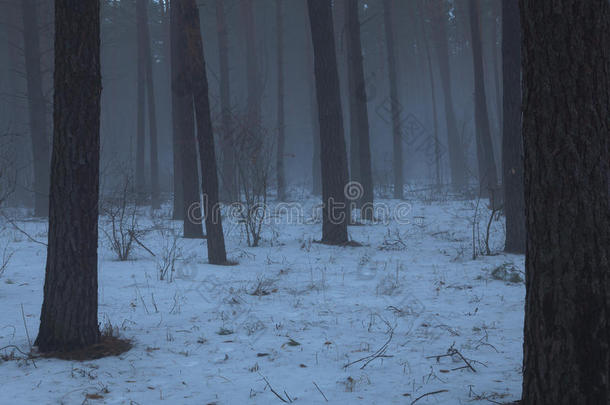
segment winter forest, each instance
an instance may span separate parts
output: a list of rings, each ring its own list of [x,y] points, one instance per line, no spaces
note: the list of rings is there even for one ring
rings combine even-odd
[[[417,404],[610,405],[610,1],[599,0],[0,0],[0,350],[1,404]]]

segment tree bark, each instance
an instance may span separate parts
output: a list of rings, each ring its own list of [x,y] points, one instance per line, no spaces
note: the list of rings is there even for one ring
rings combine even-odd
[[[282,8],[283,0],[276,0],[276,14],[277,36],[277,72],[278,76],[277,113],[277,121],[278,131],[276,156],[277,196],[279,201],[284,201],[286,198],[286,189],[284,165],[285,143],[285,124],[284,101],[284,55],[283,24]]]
[[[55,19],[54,126],[49,215],[49,231],[44,296],[41,313],[41,322],[36,344],[41,352],[70,350],[97,343],[100,338],[97,313],[98,303],[97,265],[100,121],[100,100],[101,96],[99,0],[55,0]]]
[[[522,35],[524,165],[527,236],[523,382],[523,404],[609,404],[609,312],[608,289],[610,233],[608,182],[608,148],[610,128],[610,35],[610,5],[607,0],[520,0]]]
[[[504,208],[506,220],[506,228],[505,251],[511,253],[525,253],[525,242],[526,238],[525,225],[525,206],[523,184],[523,142],[521,132],[521,32],[518,0],[504,0],[502,4],[502,20],[503,100],[503,140],[502,153],[504,196]]]
[[[398,84],[394,43],[393,23],[392,18],[393,13],[392,10],[393,0],[383,0],[386,53],[387,55],[389,82],[391,111],[393,135],[393,164],[394,186],[394,199],[403,199],[403,190],[404,186],[403,175],[403,153],[401,127],[401,107],[398,98]]]
[[[170,9],[172,92],[172,117],[174,137],[176,143],[177,157],[181,174],[182,203],[180,216],[183,221],[183,237],[188,238],[202,238],[203,234],[201,222],[201,201],[199,187],[199,179],[197,161],[197,144],[195,136],[194,109],[192,91],[192,80],[187,69],[188,57],[188,51],[184,26],[185,22],[181,2],[175,0]]]
[[[137,118],[136,141],[136,156],[135,183],[137,199],[137,204],[144,204],[147,198],[145,170],[145,136],[146,126],[145,122],[146,70],[146,53],[144,47],[146,40],[144,28],[147,22],[145,16],[141,10],[142,4],[142,0],[136,0],[137,63]]]
[[[346,200],[344,190],[348,180],[347,157],[344,134],[339,81],[336,58],[331,0],[308,0],[308,9],[314,55],[314,64],[320,133],[322,190],[323,200],[323,212],[322,243],[333,244],[344,244],[348,242],[347,226],[348,222]]]
[[[373,188],[370,145],[366,87],[364,72],[358,9],[358,0],[347,0],[345,5],[347,34],[346,42],[349,97],[350,135],[351,143],[350,148],[351,152],[351,180],[358,182],[361,186],[362,194],[355,202],[360,206],[362,219],[373,220]]]
[[[198,147],[202,178],[202,185],[204,213],[207,238],[208,261],[212,264],[226,264],[227,262],[219,200],[218,179],[210,107],[208,95],[208,86],[200,25],[199,10],[194,0],[184,0],[184,24],[187,40],[187,48],[189,52],[189,71],[192,78],[192,87],[196,118]]]
[[[480,24],[480,0],[469,0],[469,9],[472,47],[474,74],[475,119],[476,127],[476,140],[479,174],[480,195],[489,196],[494,205],[494,192],[497,187],[497,171],[494,158],[486,96],[485,90],[481,35]]]
[[[39,217],[48,217],[49,207],[49,139],[47,135],[46,104],[43,92],[42,84],[40,42],[36,0],[21,0],[22,7],[24,46],[28,105],[29,109],[29,119],[32,150],[34,182],[33,186],[34,196],[34,216]]]

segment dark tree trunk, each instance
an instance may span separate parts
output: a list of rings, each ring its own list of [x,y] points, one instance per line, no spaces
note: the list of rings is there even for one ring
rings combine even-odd
[[[502,152],[504,196],[504,208],[506,220],[506,230],[505,251],[511,253],[525,253],[525,242],[526,238],[525,225],[525,206],[523,184],[523,144],[521,130],[521,32],[518,0],[504,0],[502,4],[502,22],[503,98],[503,141]]]
[[[373,187],[371,163],[367,101],[360,33],[360,25],[358,11],[358,0],[347,0],[345,7],[346,11],[346,22],[347,32],[346,39],[349,104],[351,151],[355,151],[352,155],[351,164],[351,180],[361,184],[362,194],[356,202],[361,208],[362,219],[373,220]]]
[[[277,122],[278,130],[276,162],[277,186],[277,194],[278,200],[283,201],[286,199],[286,190],[284,166],[285,131],[284,96],[284,73],[283,48],[284,44],[283,37],[283,23],[282,8],[283,0],[276,0],[276,14],[277,36],[277,70],[278,78],[277,111]]]
[[[493,202],[494,192],[497,187],[497,171],[494,158],[485,88],[480,23],[480,0],[469,0],[469,10],[471,34],[474,72],[475,119],[476,127],[476,137],[480,194],[485,196],[489,195]]]
[[[49,203],[49,138],[47,134],[46,107],[42,85],[41,61],[38,19],[36,0],[21,0],[22,6],[24,45],[28,105],[34,176],[33,190],[34,194],[34,216],[39,217],[48,217]]]
[[[330,244],[343,244],[348,242],[347,226],[348,222],[346,200],[344,190],[348,180],[347,158],[344,135],[338,72],[337,68],[331,2],[327,0],[308,0],[308,8],[314,55],[314,64],[320,133],[323,212],[322,242]]]
[[[198,147],[202,177],[202,186],[205,223],[207,238],[208,261],[212,264],[226,264],[227,261],[219,200],[218,179],[210,108],[208,94],[208,86],[200,25],[199,12],[195,0],[184,0],[184,23],[187,39],[187,48],[189,52],[189,71],[192,78],[192,87],[196,118]]]
[[[142,0],[136,0],[136,23],[137,39],[136,43],[137,51],[137,118],[136,141],[136,154],[135,185],[138,204],[142,204],[146,201],[147,195],[145,173],[145,133],[146,129],[145,118],[145,109],[146,103],[145,99],[146,91],[146,53],[144,47],[144,43],[146,42],[145,27],[147,23],[146,18],[141,9],[142,5]]]
[[[35,343],[41,352],[70,350],[97,343],[100,338],[97,313],[98,303],[97,265],[100,121],[101,76],[100,71],[100,25],[98,0],[55,0],[54,128],[50,194],[48,246],[44,292],[39,333]]]
[[[610,128],[610,35],[610,5],[607,0],[521,0],[523,91],[523,125],[527,238],[526,251],[526,291],[524,337],[523,404],[609,404],[609,321],[608,290],[610,231],[608,192],[608,148]]]
[[[432,31],[436,34],[435,39],[437,47],[441,85],[444,97],[444,107],[446,122],[450,166],[453,189],[462,190],[467,186],[468,182],[467,169],[463,146],[459,135],[455,113],[452,91],[449,61],[448,36],[447,32],[448,16],[444,4],[444,0],[437,0],[433,5],[433,10],[435,14],[435,29]]]
[[[231,117],[230,92],[229,64],[228,55],[228,31],[227,27],[223,0],[216,0],[216,18],[218,38],[219,64],[219,76],[222,128],[221,132],[222,168],[221,176],[222,182],[221,196],[224,201],[231,202],[235,201],[237,196],[235,166],[235,149],[234,151]]]
[[[307,33],[307,51],[309,58],[309,77],[311,81],[310,90],[310,114],[313,142],[312,165],[312,194],[316,196],[322,196],[322,190],[321,167],[320,144],[320,124],[318,112],[317,96],[315,80],[313,47],[310,33]]]
[[[199,188],[199,179],[197,161],[197,145],[195,135],[194,112],[192,89],[192,80],[187,70],[188,56],[183,9],[179,1],[175,0],[170,9],[171,51],[172,91],[172,117],[174,137],[176,143],[177,157],[181,174],[181,185],[182,195],[180,211],[180,215],[183,220],[183,237],[188,238],[202,238],[203,234],[201,222],[201,202]]]
[[[501,68],[499,60],[501,56],[501,47],[498,46],[498,29],[497,22],[498,18],[502,19],[501,7],[504,2],[503,0],[493,0],[491,5],[492,9],[491,34],[492,44],[491,42],[492,62],[492,69],[490,69],[493,75],[495,94],[495,102],[497,118],[497,127],[499,132],[499,128],[502,128],[503,122],[502,92],[500,79],[502,74]]]

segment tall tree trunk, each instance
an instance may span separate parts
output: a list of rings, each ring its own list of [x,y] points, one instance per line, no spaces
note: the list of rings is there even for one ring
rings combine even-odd
[[[480,0],[469,0],[469,9],[471,33],[474,74],[475,117],[476,129],[476,136],[480,193],[482,195],[489,195],[493,202],[494,192],[497,187],[497,171],[494,158],[485,88],[480,23]]]
[[[320,147],[320,124],[318,112],[317,96],[315,78],[314,59],[314,55],[311,36],[310,33],[307,33],[307,54],[309,58],[309,67],[308,71],[311,82],[310,87],[310,114],[313,142],[312,165],[312,194],[316,196],[322,196],[321,164]]]
[[[184,0],[182,5],[184,14],[184,27],[187,39],[186,44],[189,51],[189,71],[192,78],[192,87],[196,118],[198,147],[202,177],[202,185],[204,213],[207,238],[208,261],[212,264],[226,264],[227,262],[221,215],[219,200],[218,179],[210,107],[208,95],[208,86],[200,25],[199,10],[194,0]]]
[[[502,6],[504,2],[503,0],[492,0],[492,19],[491,23],[492,35],[491,34],[492,42],[491,46],[492,56],[492,70],[495,93],[495,101],[498,133],[500,128],[502,128],[503,122],[502,92],[500,79],[502,74],[502,70],[501,64],[499,61],[502,55],[501,52],[501,47],[498,46],[498,28],[497,23],[498,19],[502,20]]]
[[[365,82],[358,10],[358,0],[347,0],[345,7],[346,11],[346,25],[347,29],[346,42],[349,97],[350,134],[351,144],[349,150],[357,153],[351,154],[352,162],[351,180],[360,183],[362,194],[356,201],[361,208],[362,219],[373,220],[373,188],[370,145],[366,87]]]
[[[236,184],[235,161],[235,149],[234,151],[231,117],[229,68],[228,52],[229,40],[223,0],[216,0],[215,6],[216,12],[216,19],[218,39],[219,63],[219,75],[222,131],[221,132],[222,168],[221,176],[222,182],[221,197],[224,201],[231,202],[235,201],[237,195]]]
[[[49,203],[49,139],[47,135],[46,106],[42,86],[41,60],[38,18],[36,0],[21,0],[22,8],[25,61],[28,105],[34,176],[33,190],[34,194],[34,215],[38,217],[48,217]]]
[[[437,47],[441,85],[444,97],[444,109],[446,120],[447,135],[452,183],[455,190],[463,190],[468,184],[467,168],[464,150],[458,131],[457,122],[455,114],[454,103],[452,91],[449,61],[448,37],[447,30],[448,18],[444,0],[437,0],[431,5],[435,14],[435,29],[433,30]]]
[[[49,231],[44,296],[41,313],[41,322],[36,344],[41,352],[70,350],[97,343],[100,338],[97,313],[98,305],[97,259],[98,225],[100,99],[101,95],[99,0],[55,0],[55,21],[54,126],[49,215]]]
[[[348,242],[347,226],[348,222],[346,200],[344,190],[348,182],[347,158],[344,135],[340,90],[336,58],[333,23],[331,4],[330,0],[308,0],[308,9],[314,55],[314,64],[320,133],[323,210],[322,243],[333,244],[343,244]]]
[[[246,37],[246,51],[247,95],[247,124],[253,132],[261,125],[261,88],[258,63],[257,50],[256,28],[254,19],[253,0],[240,0],[242,15],[244,22]],[[255,132],[256,136],[262,135]]]
[[[393,136],[393,164],[394,186],[394,198],[399,199],[403,199],[403,190],[404,186],[403,175],[403,152],[401,128],[401,119],[400,115],[401,111],[400,103],[398,97],[398,84],[394,43],[393,23],[392,18],[393,12],[392,10],[393,0],[383,0],[384,16],[385,37],[388,66],[390,97]]]
[[[145,137],[146,125],[145,121],[146,69],[146,53],[144,47],[146,41],[145,26],[147,24],[146,17],[142,10],[142,0],[136,0],[136,4],[137,64],[137,118],[136,141],[136,156],[135,179],[135,185],[138,204],[144,204],[147,198],[145,170]]]
[[[285,132],[284,97],[284,73],[283,48],[284,44],[283,37],[283,23],[282,8],[283,0],[276,0],[276,14],[277,36],[277,72],[278,76],[277,113],[278,139],[277,140],[276,164],[277,184],[277,194],[278,200],[283,201],[286,199],[286,190],[284,166]]]
[[[183,237],[188,238],[202,238],[203,234],[201,222],[201,201],[199,187],[199,180],[197,160],[197,145],[195,135],[194,110],[192,91],[192,80],[187,69],[188,57],[187,39],[184,29],[185,22],[183,12],[179,0],[175,0],[170,9],[171,41],[172,100],[172,115],[173,129],[178,161],[181,175],[182,204],[180,208],[180,216],[183,221]]]
[[[610,35],[610,5],[607,0],[521,0],[523,95],[523,125],[527,238],[523,386],[523,404],[609,404],[609,285],[610,229],[608,193],[608,148],[610,128]]]
[[[183,154],[181,150],[181,135],[180,128],[177,128],[176,120],[180,120],[181,113],[174,111],[181,108],[180,104],[176,105],[175,102],[174,88],[175,72],[178,67],[174,67],[175,61],[174,51],[172,43],[175,39],[175,34],[173,30],[177,28],[172,25],[172,15],[170,0],[165,0],[166,20],[166,24],[168,24],[168,53],[170,69],[170,83],[172,114],[172,135],[173,169],[173,210],[172,219],[177,220],[184,220],[186,215],[183,185],[182,165],[183,163],[182,158]],[[198,188],[198,182],[195,180],[197,195],[199,195]],[[194,140],[194,132],[192,129],[193,137]]]
[[[526,238],[525,225],[525,206],[523,184],[523,144],[521,130],[521,32],[518,0],[504,0],[502,4],[502,22],[503,98],[503,140],[502,153],[504,196],[504,208],[506,220],[506,228],[505,251],[511,253],[525,253],[525,242]]]
[[[139,38],[141,42],[138,46],[143,48],[145,69],[147,101],[148,110],[150,143],[151,189],[151,205],[154,210],[160,208],[160,201],[159,170],[157,140],[156,106],[155,99],[152,60],[151,44],[150,33],[148,25],[148,0],[138,0],[138,18],[139,28],[142,32]]]

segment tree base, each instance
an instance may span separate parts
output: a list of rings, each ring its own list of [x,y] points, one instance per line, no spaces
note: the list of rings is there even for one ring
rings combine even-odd
[[[130,339],[121,339],[109,336],[102,336],[100,342],[86,347],[69,351],[53,351],[39,354],[41,358],[56,358],[64,360],[77,360],[81,361],[98,359],[106,357],[118,356],[130,350],[133,346]]]

